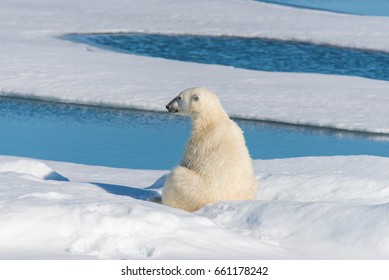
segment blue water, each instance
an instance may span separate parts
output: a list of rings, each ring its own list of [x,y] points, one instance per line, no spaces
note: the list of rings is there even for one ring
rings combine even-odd
[[[37,101],[25,99],[2,98],[0,100],[0,154],[79,163],[116,167],[150,169],[169,169],[178,164],[191,129],[190,119],[166,113],[161,113],[132,110],[125,110]],[[347,133],[339,131],[324,130],[264,123],[252,121],[236,120],[244,131],[249,150],[254,159],[265,159],[304,156],[369,154],[370,155],[389,156],[389,140],[376,135]]]
[[[256,1],[266,2],[298,7],[322,10],[341,13],[362,15],[379,16],[389,16],[389,0],[263,0],[265,1],[259,0]]]
[[[129,34],[98,34],[69,35],[64,38],[75,41],[127,52],[132,54],[201,63],[225,65],[246,69],[283,72],[317,73],[356,76],[384,80],[389,80],[389,53],[355,49],[342,48],[331,46],[289,41],[283,41],[255,38],[217,36],[171,35],[133,33]]]

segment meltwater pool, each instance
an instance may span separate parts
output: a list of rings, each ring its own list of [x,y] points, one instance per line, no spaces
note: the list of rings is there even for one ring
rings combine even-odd
[[[326,74],[357,76],[374,79],[389,80],[389,53],[365,50],[344,48],[332,46],[298,42],[253,38],[221,36],[175,35],[136,33],[128,33],[124,34],[80,34],[66,35],[65,39],[138,55],[201,63],[225,65],[240,68],[255,70],[283,72],[317,73]]]
[[[144,169],[169,169],[179,163],[186,141],[190,134],[191,126],[189,118],[164,113],[117,109],[50,102],[4,97],[0,97],[0,154],[105,166]],[[343,155],[357,155],[362,154],[384,156],[389,156],[389,136],[366,134],[356,134],[333,130],[318,129],[272,124],[258,121],[236,120],[243,130],[251,154],[254,159],[263,159],[308,156]]]

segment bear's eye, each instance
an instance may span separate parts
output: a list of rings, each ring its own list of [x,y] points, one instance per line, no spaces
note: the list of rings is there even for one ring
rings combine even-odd
[[[198,95],[193,95],[193,99],[194,101],[198,101],[199,99]]]
[[[181,100],[181,97],[179,96],[176,98],[179,100]]]

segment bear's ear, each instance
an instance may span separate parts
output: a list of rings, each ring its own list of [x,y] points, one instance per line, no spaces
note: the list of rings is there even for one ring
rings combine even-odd
[[[192,96],[192,97],[194,101],[198,101],[199,100],[199,96],[195,94]]]

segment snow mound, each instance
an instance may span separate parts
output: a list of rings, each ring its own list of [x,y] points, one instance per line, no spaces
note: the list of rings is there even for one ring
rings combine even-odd
[[[76,237],[68,248],[73,253],[94,255],[100,258],[122,259],[131,258],[150,259],[161,258],[177,258],[181,259],[192,258],[200,258],[204,259],[217,258],[222,255],[226,258],[233,258],[237,255],[246,256],[243,258],[252,258],[256,255],[267,255],[271,258],[279,257],[280,249],[260,242],[255,242],[250,238],[242,238],[235,233],[223,229],[216,225],[208,219],[173,209],[169,209],[161,205],[149,203],[139,203],[135,201],[128,201],[128,205],[90,205],[80,211],[79,221],[80,225],[72,235]],[[225,244],[226,239],[230,241],[229,246]],[[218,235],[218,240],[213,239]]]
[[[154,203],[135,199],[130,197],[110,194],[92,184],[70,182],[65,184],[53,181],[37,181],[30,178],[21,178],[15,173],[1,174],[0,187],[0,258],[15,259],[32,259],[39,258],[48,259],[61,257],[113,259],[165,259],[169,258],[190,259],[215,259],[221,257],[233,260],[237,256],[250,259],[260,256],[264,258],[281,258],[282,249],[264,243],[223,229],[208,219],[193,214]]]
[[[255,169],[260,182],[258,200],[246,201],[225,201],[209,205],[194,213],[190,213],[148,201],[159,194],[167,171],[117,169],[56,162],[41,162],[13,157],[1,156],[0,164],[0,259],[79,259],[92,258],[105,259],[389,259],[389,158],[362,156],[317,157],[267,160],[255,160]],[[54,171],[48,165],[72,179],[68,182],[41,179]]]
[[[30,175],[42,180],[68,181],[68,179],[59,174],[49,167],[44,163],[39,161],[28,159],[21,159],[13,161],[5,162],[0,162],[0,172],[13,172]]]
[[[374,258],[389,258],[389,225],[388,221],[389,203],[378,205],[349,204],[326,202],[317,202],[313,203],[282,201],[247,201],[245,202],[224,202],[209,206],[200,211],[199,215],[210,219],[224,228],[283,248],[292,252],[297,252],[300,258],[337,259],[351,258],[355,259]]]
[[[382,204],[389,203],[389,158],[382,157],[362,156],[353,157],[345,156],[335,156],[331,157],[309,157],[286,159],[276,159],[268,161],[255,161],[255,165],[256,173],[259,174],[260,190],[258,193],[258,199],[265,200],[295,201],[302,202],[339,202],[371,204]]]

